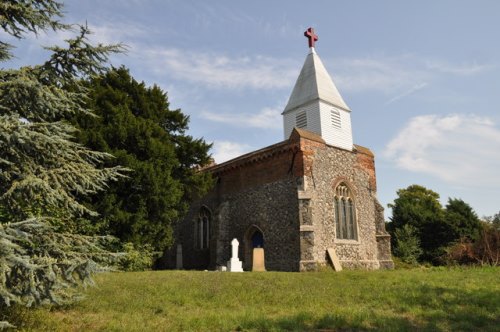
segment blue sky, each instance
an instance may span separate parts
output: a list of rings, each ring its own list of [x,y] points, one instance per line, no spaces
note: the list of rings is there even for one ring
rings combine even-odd
[[[444,205],[449,197],[464,199],[475,209],[479,216],[492,215],[500,210],[500,48],[500,1],[465,1],[259,1],[120,0],[65,0],[66,22],[87,24],[94,31],[93,40],[108,43],[122,42],[128,46],[128,54],[112,57],[113,66],[126,65],[137,80],[157,84],[167,91],[173,108],[180,108],[191,117],[190,134],[214,143],[213,156],[219,162],[284,140],[281,115],[308,51],[304,30],[311,25],[319,36],[316,50],[351,110],[354,142],[370,148],[376,155],[379,199],[384,206],[393,201],[397,190],[418,183],[439,193]],[[43,34],[18,44],[12,66],[39,62],[45,58],[38,45],[51,45],[71,35],[67,32]]]

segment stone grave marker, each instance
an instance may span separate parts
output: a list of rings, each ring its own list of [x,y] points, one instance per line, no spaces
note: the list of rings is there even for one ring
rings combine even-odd
[[[327,250],[328,256],[329,256],[335,271],[340,272],[338,271],[342,271],[342,267],[340,263],[340,261],[333,248],[328,248]]]
[[[176,269],[181,270],[179,269],[183,269],[183,262],[182,245],[180,244],[177,245],[176,258]]]
[[[265,266],[265,262],[264,249],[262,248],[254,248],[253,251],[253,258],[252,271],[259,272],[261,272],[266,271]]]
[[[238,256],[238,248],[239,244],[238,240],[235,238],[231,241],[232,249],[232,256],[230,260],[228,261],[227,266],[227,270],[230,272],[243,272],[242,263],[239,259]]]

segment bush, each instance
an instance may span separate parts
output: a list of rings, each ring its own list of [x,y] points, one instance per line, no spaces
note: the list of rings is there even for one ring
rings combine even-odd
[[[145,246],[138,248],[135,247],[133,243],[125,243],[123,246],[123,252],[119,259],[118,264],[119,268],[124,271],[139,271],[150,270],[153,263],[154,253],[150,246]]]
[[[402,262],[414,265],[418,263],[418,260],[422,253],[422,250],[420,246],[420,241],[417,235],[417,229],[411,225],[406,224],[399,228],[394,231],[395,240],[394,255],[400,258]]]
[[[500,230],[492,224],[483,223],[479,238],[474,242],[469,239],[463,238],[446,249],[445,261],[449,264],[489,265],[496,266],[500,265]]]

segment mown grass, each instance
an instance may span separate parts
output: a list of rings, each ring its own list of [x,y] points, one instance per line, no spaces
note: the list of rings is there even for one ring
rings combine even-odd
[[[118,331],[268,331],[291,330],[296,331],[319,330],[347,331],[368,330],[401,331],[498,331],[500,327],[500,268],[495,268],[433,268],[427,269],[384,271],[345,271],[338,273],[328,271],[313,273],[234,273],[179,271],[166,271],[131,273],[108,273],[99,275],[96,279],[98,286],[85,290],[86,298],[77,304],[62,308],[45,308],[29,313],[25,320],[24,330],[87,331],[97,330]]]

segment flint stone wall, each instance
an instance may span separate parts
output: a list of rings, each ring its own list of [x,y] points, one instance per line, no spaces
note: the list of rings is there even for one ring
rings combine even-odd
[[[318,135],[295,129],[289,140],[238,158],[231,162],[209,169],[218,181],[210,193],[191,206],[189,213],[176,230],[176,237],[183,246],[185,268],[214,268],[227,262],[231,256],[230,243],[234,237],[240,242],[239,255],[246,270],[250,270],[251,250],[250,235],[256,228],[263,233],[266,269],[280,271],[303,271],[314,270],[328,263],[327,248],[334,248],[343,268],[358,268],[373,269],[393,267],[390,252],[390,237],[385,231],[383,209],[376,197],[376,186],[374,156],[368,149],[357,146],[353,152],[326,145]],[[336,186],[342,182],[349,186],[355,203],[358,239],[354,240],[336,239],[334,217],[334,198]],[[194,244],[194,227],[198,212],[203,205],[212,212],[209,250],[196,250]]]
[[[362,155],[358,152],[352,152],[328,146],[318,147],[311,147],[314,157],[309,160],[311,172],[305,175],[304,196],[310,196],[309,208],[312,212],[313,233],[306,236],[314,238],[312,248],[303,247],[303,253],[302,260],[306,261],[314,260],[319,266],[327,263],[326,251],[329,247],[334,249],[343,267],[348,268],[357,268],[376,269],[380,267],[378,259],[378,251],[376,235],[376,214],[380,212],[375,209],[376,197],[374,196],[376,188],[375,179],[372,175],[371,168],[365,167],[374,165],[366,160],[368,156]],[[336,238],[336,229],[334,219],[334,201],[335,189],[342,181],[349,187],[354,198],[357,224],[358,240],[344,240]],[[310,262],[304,269],[312,268]],[[361,164],[360,160],[366,164]]]
[[[244,270],[251,270],[250,262],[251,248],[249,231],[259,229],[264,236],[265,262],[267,270],[282,271],[299,271],[299,252],[298,233],[299,227],[298,209],[289,208],[297,205],[296,187],[293,178],[268,184],[237,193],[218,197],[212,193],[192,206],[178,234],[179,242],[183,243],[184,267],[198,269],[214,269],[218,266],[226,265],[231,256],[230,241],[236,237],[240,243],[238,256],[243,262]],[[212,213],[209,250],[202,250],[196,249],[194,244],[195,232],[195,222],[198,212],[202,206],[208,208]]]

